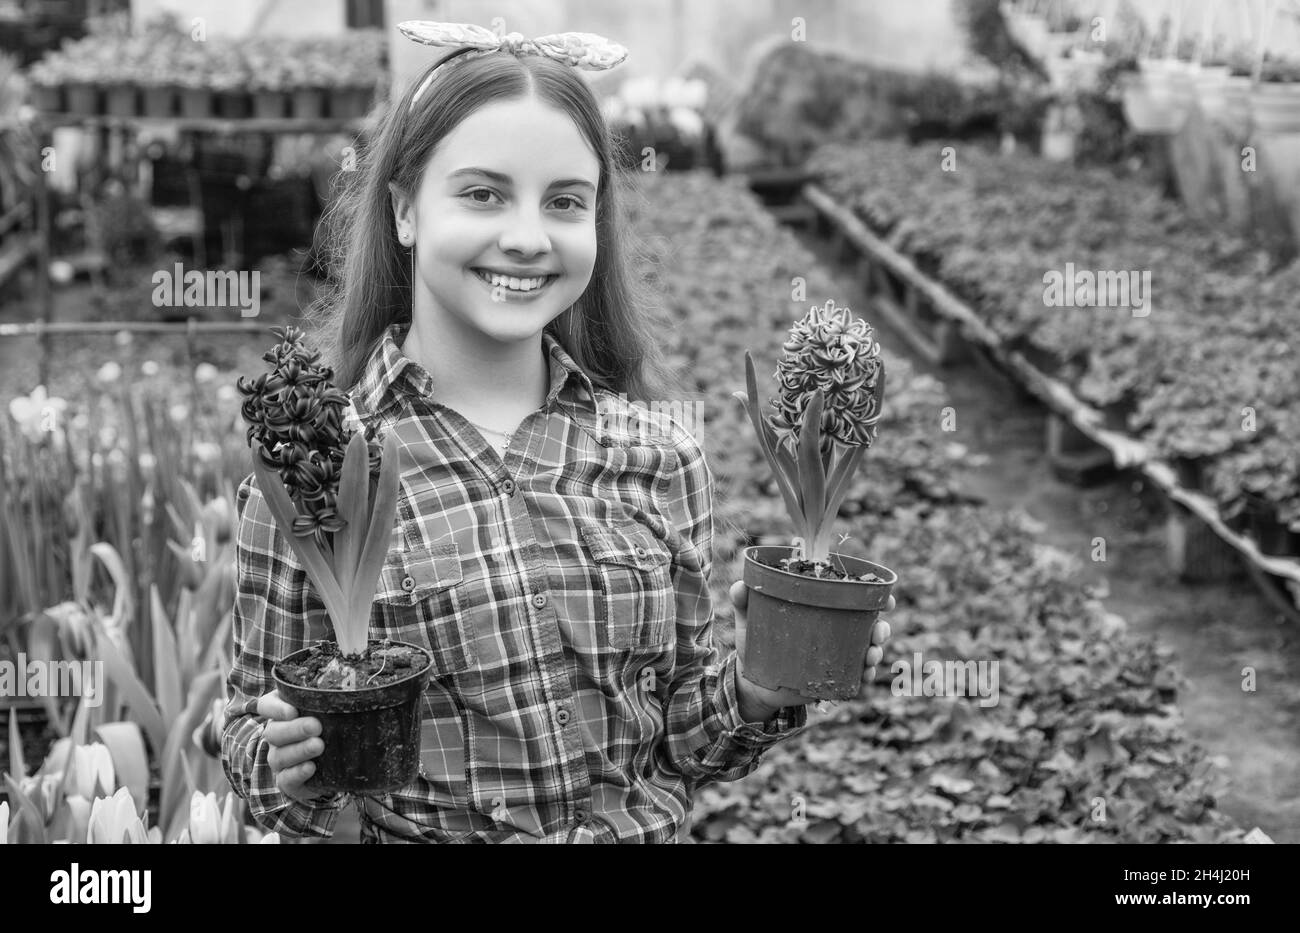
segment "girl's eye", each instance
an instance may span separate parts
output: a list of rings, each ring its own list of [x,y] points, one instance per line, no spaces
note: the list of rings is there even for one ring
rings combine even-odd
[[[573,196],[567,195],[563,195],[556,198],[554,202],[566,201],[571,203],[572,207],[560,208],[566,212],[580,210],[585,206],[580,200]]]
[[[473,199],[475,194],[484,194],[492,197],[495,194],[490,189],[482,188],[476,188],[466,192],[463,196],[471,199],[474,203],[485,204],[490,203],[489,201]]]

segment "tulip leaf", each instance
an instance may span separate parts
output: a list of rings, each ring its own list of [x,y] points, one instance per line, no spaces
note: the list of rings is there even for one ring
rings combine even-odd
[[[235,562],[228,555],[229,545],[224,545],[212,558],[209,571],[194,596],[195,613],[192,622],[190,649],[194,657],[199,656],[206,648],[223,615],[233,606],[235,598]]]
[[[158,591],[157,585],[153,584],[150,588],[155,677],[155,695],[165,722],[172,722],[181,711],[181,668],[176,637]]]
[[[194,612],[192,604],[192,591],[184,587],[180,587],[175,623],[175,632],[181,666],[181,685],[187,684],[194,676],[195,657],[197,650],[196,642],[193,637],[194,619]]]
[[[40,810],[32,800],[22,790],[17,780],[7,772],[4,776],[8,797],[11,802],[26,821],[33,836],[33,843],[44,845],[47,841],[44,823]]]
[[[135,804],[137,814],[146,812],[148,803],[149,763],[143,735],[137,723],[124,721],[101,724],[95,731],[99,740],[108,748],[118,785],[128,788]]]
[[[369,507],[369,463],[368,448],[364,435],[356,431],[347,447],[341,473],[337,498],[338,514],[345,524],[334,536],[334,560],[335,572],[345,596],[351,601],[354,577],[368,525]]]
[[[112,617],[116,624],[126,633],[131,614],[130,596],[131,578],[118,551],[110,544],[100,542],[90,546],[91,553],[99,558],[108,571],[114,583],[115,589]]]
[[[342,646],[339,628],[346,624],[347,603],[337,580],[319,545],[312,536],[298,537],[292,530],[296,512],[293,504],[279,477],[271,472],[255,452],[251,459],[259,488],[278,525],[281,534],[305,568],[335,626],[336,638]]]
[[[186,766],[182,762],[192,734],[205,717],[213,699],[219,694],[223,678],[222,671],[208,670],[194,677],[184,711],[172,724],[165,743],[160,756],[161,790],[158,824],[162,829],[165,840],[172,841],[180,830],[176,824],[181,817],[188,821],[188,808],[189,792],[184,783]]]
[[[19,778],[27,777],[20,730],[17,721],[17,711],[15,707],[11,707],[9,713],[9,772]]]
[[[113,640],[101,631],[98,640],[97,649],[109,679],[122,691],[124,701],[137,721],[142,725],[154,748],[163,748],[166,742],[167,730],[162,714],[151,696]]]
[[[347,623],[350,641],[354,648],[346,653],[359,653],[366,649],[370,614],[376,591],[376,586],[392,537],[401,477],[400,457],[402,449],[399,445],[394,431],[390,430],[384,438],[379,477],[364,543],[353,582]]]
[[[27,638],[26,653],[29,660],[44,665],[49,669],[63,656],[57,645],[59,624],[55,618],[48,613],[41,613],[33,622]],[[50,722],[62,736],[68,735],[68,725],[65,716],[61,713],[57,699],[50,691],[43,691],[40,699]],[[23,672],[19,676],[26,676]]]

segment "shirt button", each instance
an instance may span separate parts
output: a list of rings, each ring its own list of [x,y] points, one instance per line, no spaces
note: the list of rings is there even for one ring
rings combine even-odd
[[[575,818],[578,822],[582,822],[586,820],[588,816],[588,811],[583,808],[577,808],[575,811]]]
[[[507,496],[512,496],[514,493],[516,488],[515,484],[512,480],[508,479],[502,483],[502,489]]]
[[[562,726],[567,725],[570,719],[570,714],[568,710],[564,708],[560,708],[555,715],[556,722]]]
[[[401,585],[404,591],[409,592],[413,591],[416,586],[416,581],[410,576],[406,576],[402,581]]]
[[[538,593],[532,597],[532,604],[539,609],[544,608],[547,602],[546,594]]]
[[[634,551],[635,555],[638,559],[645,559],[648,554],[647,550],[642,546],[637,546]]]

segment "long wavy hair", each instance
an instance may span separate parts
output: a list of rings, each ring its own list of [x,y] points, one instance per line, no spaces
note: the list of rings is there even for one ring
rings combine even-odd
[[[371,352],[391,324],[410,322],[413,304],[410,253],[398,242],[389,184],[415,197],[424,169],[439,143],[472,113],[485,104],[533,96],[569,115],[596,155],[600,166],[596,204],[597,253],[591,281],[581,297],[546,327],[597,386],[636,401],[680,397],[678,379],[667,368],[653,335],[661,324],[644,282],[633,273],[633,266],[647,251],[625,228],[622,205],[631,184],[617,167],[615,142],[590,87],[570,66],[539,56],[517,56],[507,53],[474,56],[437,72],[413,109],[411,99],[432,71],[467,50],[459,50],[429,66],[396,101],[390,99],[372,137],[358,145],[356,171],[339,173],[343,181],[322,222],[323,246],[329,276],[325,290],[304,318],[335,377],[335,384],[347,391],[354,387]]]

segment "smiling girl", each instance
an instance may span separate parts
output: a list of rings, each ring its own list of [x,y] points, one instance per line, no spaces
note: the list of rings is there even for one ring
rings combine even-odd
[[[736,652],[722,657],[715,643],[709,581],[712,553],[711,475],[696,439],[677,422],[625,401],[660,398],[668,382],[625,263],[612,143],[593,93],[572,67],[515,36],[497,51],[460,50],[429,69],[389,110],[339,211],[347,232],[340,287],[320,315],[323,347],[362,424],[395,433],[404,450],[398,516],[371,617],[372,634],[418,644],[434,656],[433,675],[424,697],[420,777],[392,794],[359,799],[363,842],[533,841],[670,842],[687,838],[693,788],[748,775],[768,748],[806,725],[806,698],[746,681]],[[343,797],[316,795],[308,782],[322,748],[317,720],[299,715],[273,691],[270,666],[279,658],[329,634],[323,607],[250,477],[240,486],[234,659],[223,744],[225,771],[260,823],[291,836],[331,836]],[[609,51],[600,37],[570,34],[570,48]],[[415,23],[415,37],[465,28]],[[731,590],[743,638],[744,586]]]

